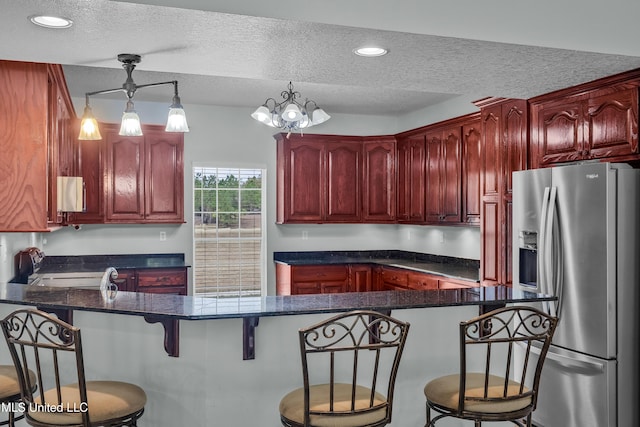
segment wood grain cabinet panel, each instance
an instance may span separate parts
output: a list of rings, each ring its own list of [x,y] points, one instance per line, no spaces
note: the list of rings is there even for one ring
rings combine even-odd
[[[461,129],[459,125],[443,129],[435,129],[426,133],[426,150],[427,154],[426,163],[426,213],[425,218],[427,223],[461,223],[461,185],[462,181],[461,160]]]
[[[276,135],[277,143],[277,223],[347,223],[360,222],[362,215],[362,188],[361,181],[362,159],[362,144],[360,138],[329,135],[289,135]]]
[[[361,173],[362,157],[362,147],[360,143],[351,143],[331,142],[326,144],[327,198],[327,207],[325,219],[330,222],[360,222],[362,214]]]
[[[394,137],[387,138],[366,138],[364,142],[363,192],[363,221],[372,223],[379,222],[395,222],[396,218],[396,142]]]
[[[291,282],[290,295],[326,293],[337,293],[349,291],[349,270],[348,265],[306,265],[304,266],[291,266],[290,272],[291,276],[290,284]]]
[[[532,130],[532,167],[548,166],[556,164],[591,159],[636,160],[638,153],[638,82],[588,90],[576,88],[574,93],[536,98],[531,102]]]
[[[165,133],[161,126],[147,125],[143,127],[143,136],[135,137],[118,136],[119,127],[114,124],[103,124],[104,151],[105,223],[184,223],[184,186],[183,133]]]
[[[480,221],[480,186],[481,188],[480,179],[482,140],[480,120],[478,119],[471,123],[465,124],[462,128],[462,222],[466,224],[479,225]]]
[[[183,295],[187,295],[187,272],[186,268],[169,268],[167,269],[136,269],[136,285],[135,289],[137,292],[154,293],[166,293]]]
[[[0,151],[2,155],[0,166],[0,199],[0,232],[37,232],[48,231],[62,222],[62,216],[56,207],[57,195],[56,178],[59,172],[63,174],[71,173],[73,159],[71,133],[71,117],[76,117],[69,97],[62,69],[59,65],[10,61],[0,61]]]
[[[481,160],[480,186],[482,190],[481,199],[481,281],[482,285],[510,284],[512,280],[511,275],[511,208],[512,193],[511,176],[513,171],[527,169],[528,125],[528,109],[526,100],[516,100],[492,98],[476,103],[481,109],[481,132],[484,145]]]
[[[398,138],[397,145],[398,177],[397,200],[397,221],[402,222],[418,224],[425,222],[426,149],[425,136],[424,132],[421,132],[416,135],[411,135],[404,137]]]

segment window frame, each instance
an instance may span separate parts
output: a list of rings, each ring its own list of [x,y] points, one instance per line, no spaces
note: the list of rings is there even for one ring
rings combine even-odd
[[[191,217],[192,225],[191,229],[193,258],[193,276],[191,293],[195,296],[210,297],[227,296],[223,294],[219,295],[214,291],[203,293],[205,292],[196,292],[197,284],[196,272],[198,268],[196,252],[196,229],[197,225],[195,219],[197,213],[206,212],[201,209],[196,212],[196,192],[198,189],[195,184],[195,173],[204,169],[212,169],[219,170],[234,169],[240,172],[247,170],[256,170],[261,172],[261,185],[260,228],[261,232],[260,241],[260,258],[259,262],[260,286],[260,296],[267,296],[267,229],[266,225],[267,207],[267,167],[263,164],[252,164],[228,162],[193,162],[191,169],[191,183],[192,189],[191,194],[192,212]],[[242,213],[242,207],[238,203],[238,213]],[[236,297],[239,295],[234,293],[231,297]],[[241,243],[241,237],[236,240]]]

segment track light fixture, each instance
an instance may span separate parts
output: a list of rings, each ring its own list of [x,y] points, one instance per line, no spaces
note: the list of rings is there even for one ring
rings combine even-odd
[[[137,90],[147,87],[172,84],[174,88],[174,95],[169,111],[167,123],[165,130],[168,132],[187,132],[189,131],[184,110],[182,106],[178,92],[178,81],[169,81],[140,85],[136,85],[132,77],[132,72],[141,59],[140,55],[132,54],[118,54],[118,60],[122,63],[127,75],[127,79],[121,88],[117,88],[85,93],[85,107],[81,122],[79,140],[98,140],[102,139],[98,127],[98,123],[92,112],[89,101],[90,96],[112,93],[121,91],[126,93],[127,99],[126,107],[123,113],[119,134],[125,136],[141,136],[142,132],[139,118],[134,108],[133,98]]]
[[[307,100],[303,104],[296,100],[302,96],[298,91],[294,91],[292,83],[289,82],[287,89],[281,93],[283,101],[279,103],[273,98],[269,98],[251,114],[252,118],[268,126],[287,130],[289,134],[293,131],[305,129],[322,123],[330,119],[330,116],[315,103],[315,101]]]

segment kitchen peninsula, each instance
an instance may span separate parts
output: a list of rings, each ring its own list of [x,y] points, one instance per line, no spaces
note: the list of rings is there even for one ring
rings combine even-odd
[[[148,323],[161,323],[165,330],[165,349],[169,355],[178,357],[178,320],[208,320],[238,318],[243,319],[243,359],[255,358],[255,339],[254,332],[260,317],[284,316],[310,314],[326,314],[361,309],[374,310],[389,313],[393,310],[463,306],[478,306],[481,312],[512,303],[552,300],[554,298],[538,294],[520,291],[501,286],[459,289],[449,289],[418,291],[394,291],[297,296],[239,297],[204,297],[125,292],[118,292],[114,299],[108,299],[99,290],[35,286],[8,283],[0,286],[0,303],[36,306],[42,310],[52,312],[72,322],[74,310],[143,316]]]

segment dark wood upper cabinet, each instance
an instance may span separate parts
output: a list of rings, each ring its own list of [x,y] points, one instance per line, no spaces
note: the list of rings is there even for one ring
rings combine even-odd
[[[531,100],[532,143],[531,148],[532,168],[582,160],[605,159],[612,161],[636,160],[638,156],[638,83],[636,76],[636,81],[624,83],[613,82],[609,84],[604,80],[597,86],[593,83],[542,96]]]
[[[105,200],[105,222],[138,223],[184,223],[184,179],[183,152],[183,133],[165,133],[162,126],[148,125],[143,126],[143,136],[129,137],[118,135],[119,126],[114,124],[106,124],[101,127],[105,148],[104,180]]]
[[[362,216],[362,192],[360,183],[362,170],[362,147],[361,143],[345,142],[330,142],[326,144],[327,202],[326,221],[336,221],[359,222]]]
[[[315,223],[334,222],[341,223],[360,222],[362,215],[362,187],[361,183],[362,159],[362,143],[360,138],[328,135],[289,135],[277,135],[277,223]]]
[[[439,129],[430,130],[426,134],[426,176],[427,180],[426,187],[426,214],[425,219],[427,223],[461,223],[461,185],[462,181],[461,160],[461,129],[458,125]]]
[[[462,209],[462,223],[479,225],[481,216],[480,211],[480,177],[482,142],[482,138],[480,126],[481,122],[479,118],[462,126]]]
[[[397,221],[417,224],[425,222],[426,168],[426,137],[424,132],[419,132],[418,134],[399,137],[397,143],[398,180],[397,197]]]
[[[395,222],[396,216],[396,144],[394,137],[381,138],[374,137],[366,137],[364,141],[363,196],[363,222]]]
[[[86,140],[77,142],[77,171],[78,175],[83,177],[84,189],[84,211],[71,213],[68,220],[72,224],[97,224],[105,222],[104,191],[105,172],[104,169],[104,147],[105,143],[104,140]]]

